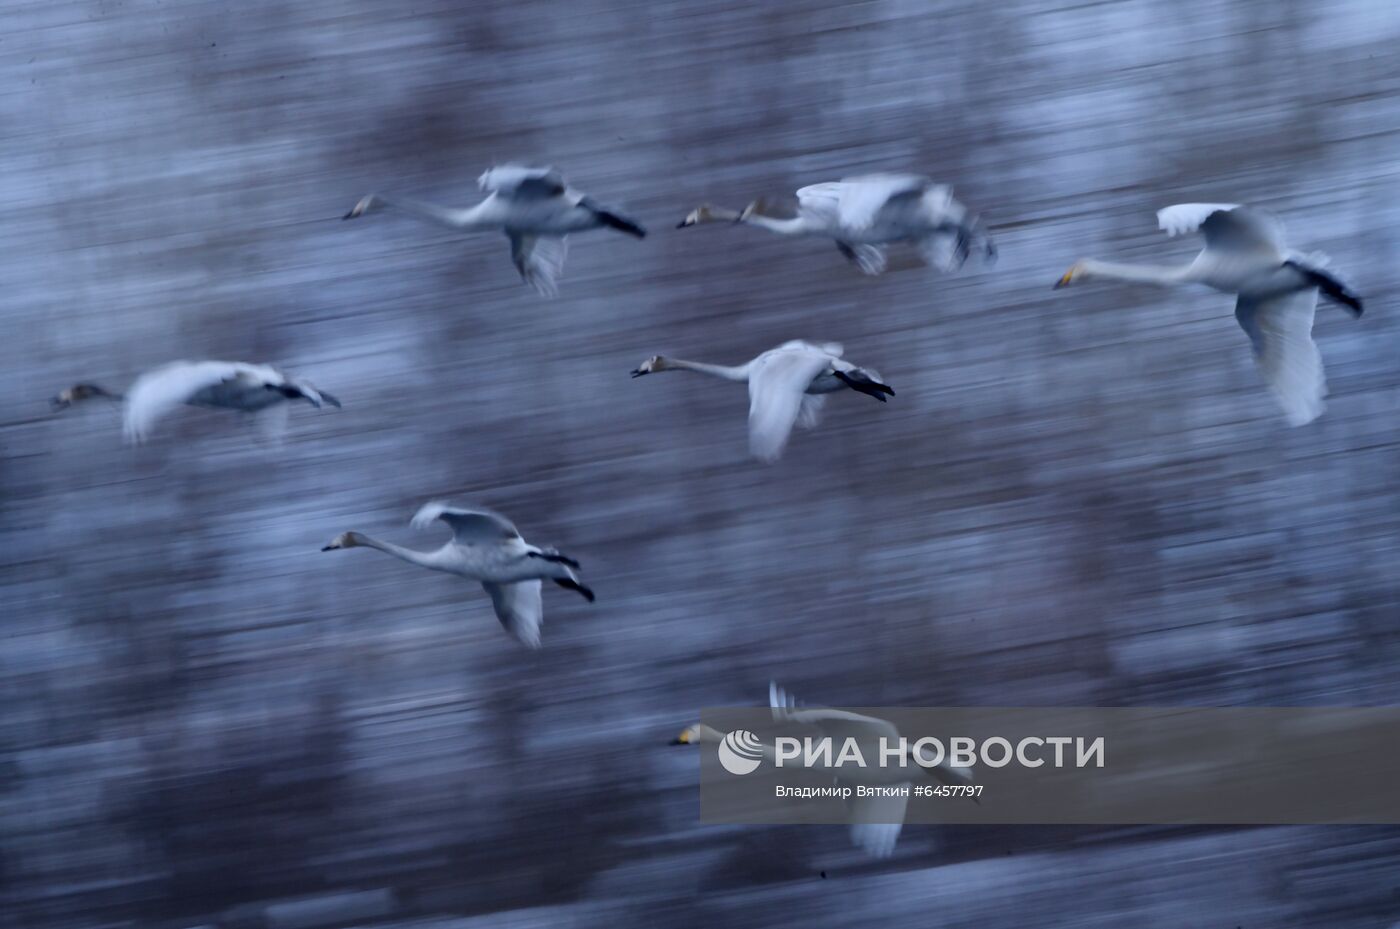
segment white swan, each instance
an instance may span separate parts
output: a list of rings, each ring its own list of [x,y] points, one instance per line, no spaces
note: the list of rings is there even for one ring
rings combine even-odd
[[[826,393],[851,388],[885,403],[885,395],[894,396],[894,390],[881,382],[878,372],[859,367],[841,358],[843,347],[836,343],[815,344],[795,339],[763,353],[745,364],[733,367],[652,356],[631,372],[633,378],[656,372],[676,370],[693,371],[748,384],[750,399],[749,427],[751,452],[760,460],[771,462],[780,457],[795,423],[809,428],[817,424]]]
[[[818,730],[816,738],[830,738],[838,751],[848,738],[853,739],[865,759],[881,759],[884,746],[901,744],[898,728],[886,720],[831,708],[797,708],[794,700],[775,683],[770,682],[769,703],[774,722],[810,726]],[[851,839],[854,844],[876,859],[888,857],[893,851],[904,821],[908,796],[853,796],[848,800]],[[922,776],[950,786],[971,784],[973,779],[967,769],[953,767],[945,761],[933,766],[908,756],[909,749],[906,742],[906,763],[870,764],[863,768],[832,768],[836,780],[854,785],[875,786],[912,786],[912,781]],[[708,725],[697,724],[683,730],[671,744],[716,743],[723,741],[723,735]],[[762,754],[771,762],[776,754],[771,744],[761,742]]]
[[[1347,307],[1357,318],[1364,312],[1361,298],[1325,269],[1327,259],[1320,255],[1303,255],[1286,249],[1281,224],[1268,213],[1233,204],[1180,204],[1158,211],[1159,227],[1172,236],[1198,230],[1205,236],[1205,247],[1190,264],[1174,267],[1143,266],[1087,259],[1077,262],[1057,281],[1056,288],[1094,278],[1168,285],[1201,284],[1226,293],[1238,294],[1235,318],[1250,338],[1259,370],[1290,424],[1299,427],[1317,418],[1325,408],[1326,385],[1321,358],[1311,333],[1319,289],[1326,297]]]
[[[225,361],[178,361],[154,369],[138,377],[124,396],[91,383],[81,383],[62,391],[51,401],[55,409],[65,409],[80,401],[97,398],[124,401],[124,432],[128,441],[139,442],[144,440],[158,421],[181,404],[255,412],[292,400],[303,400],[318,408],[326,403],[338,408],[342,405],[335,397],[269,366]]]
[[[436,501],[422,505],[410,524],[421,529],[440,519],[453,530],[453,538],[436,551],[416,551],[351,531],[340,534],[321,551],[366,547],[375,548],[413,564],[480,582],[491,598],[497,618],[511,635],[532,650],[541,647],[540,628],[543,616],[541,581],[547,579],[594,602],[594,592],[577,579],[578,562],[551,548],[543,548],[525,543],[515,526],[505,517],[487,510],[459,507]]]
[[[374,193],[363,198],[343,219],[351,219],[376,209],[391,208],[461,231],[503,231],[510,241],[512,260],[522,279],[543,296],[555,296],[567,249],[567,234],[606,227],[643,239],[647,231],[637,222],[568,187],[563,177],[554,169],[504,165],[487,170],[478,180],[479,187],[489,195],[473,207],[455,209],[396,198],[390,200]]]
[[[779,219],[765,214],[763,200],[753,202],[741,213],[705,205],[696,209],[678,224],[679,228],[717,221],[757,226],[781,235],[832,237],[841,253],[867,274],[879,275],[887,266],[883,245],[900,242],[914,243],[928,264],[943,270],[955,270],[965,262],[973,247],[979,247],[988,260],[995,258],[995,247],[978,220],[952,195],[950,186],[938,184],[923,176],[908,174],[872,174],[807,186],[796,191],[799,205],[796,217]]]

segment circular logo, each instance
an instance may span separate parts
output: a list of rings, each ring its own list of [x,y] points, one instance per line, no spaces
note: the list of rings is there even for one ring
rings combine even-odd
[[[718,746],[718,757],[723,768],[731,774],[742,775],[750,773],[757,769],[763,757],[763,745],[751,731],[739,729],[729,732]]]

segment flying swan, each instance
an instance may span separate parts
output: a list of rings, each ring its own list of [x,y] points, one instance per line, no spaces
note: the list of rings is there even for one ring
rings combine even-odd
[[[94,383],[80,383],[61,392],[50,401],[56,410],[65,409],[81,401],[100,398],[124,403],[124,433],[128,442],[143,442],[158,421],[177,407],[183,405],[257,412],[290,401],[303,400],[319,409],[325,403],[340,408],[340,400],[305,381],[293,378],[271,366],[222,361],[178,361],[156,368],[139,376],[125,394],[112,392]]]
[[[555,169],[505,165],[483,172],[477,183],[488,196],[475,206],[458,209],[371,194],[360,200],[343,218],[353,219],[373,210],[392,208],[459,231],[502,231],[510,241],[512,261],[522,279],[543,296],[554,297],[567,251],[567,234],[606,227],[642,239],[647,232],[639,223],[567,186],[562,176]]]
[[[781,235],[833,238],[841,254],[870,276],[882,273],[886,266],[885,245],[903,242],[913,243],[928,264],[947,272],[961,267],[975,246],[991,261],[995,256],[995,247],[977,218],[970,215],[965,206],[952,197],[952,188],[913,174],[872,174],[802,187],[796,193],[799,205],[795,218],[776,218],[766,214],[764,200],[756,201],[740,212],[704,205],[696,209],[678,224],[678,228],[718,222],[756,226]]]
[[[537,649],[541,644],[540,627],[542,623],[542,580],[552,580],[556,585],[579,593],[591,603],[596,598],[592,590],[580,582],[575,572],[580,563],[553,549],[526,544],[513,524],[506,518],[488,510],[455,506],[437,501],[423,505],[410,522],[414,528],[425,528],[439,519],[453,530],[452,539],[434,551],[416,551],[351,531],[340,534],[321,551],[366,547],[374,548],[413,564],[480,582],[492,601],[496,615],[507,631],[528,648]]]
[[[889,721],[847,711],[828,708],[797,708],[795,700],[775,683],[770,682],[769,703],[775,723],[811,727],[816,730],[815,738],[828,738],[839,747],[849,738],[854,740],[864,759],[882,758],[882,738],[885,745],[906,744],[906,754],[911,750],[906,742],[901,744],[898,729]],[[847,802],[852,842],[873,858],[885,858],[892,854],[905,818],[907,796],[893,795],[858,796],[854,792]],[[924,777],[949,786],[972,784],[968,769],[952,767],[946,760],[934,765],[908,758],[905,764],[871,765],[857,769],[835,768],[832,772],[836,780],[854,785],[875,786],[910,786],[913,779]],[[723,735],[708,725],[696,724],[682,731],[670,744],[718,743],[724,740]],[[760,741],[759,750],[770,763],[776,758],[773,744]]]
[[[895,391],[882,382],[877,372],[859,367],[843,359],[843,346],[833,343],[815,344],[795,339],[763,353],[745,364],[730,367],[658,356],[650,357],[630,373],[633,378],[656,372],[679,370],[697,372],[728,380],[747,383],[750,396],[749,431],[751,452],[760,460],[771,463],[780,457],[794,425],[810,428],[818,422],[826,394],[848,388],[869,395],[882,402]]]
[[[1256,362],[1265,382],[1292,426],[1302,426],[1316,419],[1325,410],[1326,383],[1320,354],[1311,334],[1319,292],[1359,317],[1364,312],[1361,298],[1326,269],[1326,256],[1300,254],[1285,248],[1282,225],[1269,213],[1234,204],[1179,204],[1158,211],[1159,227],[1172,236],[1199,230],[1205,237],[1205,247],[1190,264],[1174,267],[1146,266],[1086,259],[1077,262],[1057,281],[1056,288],[1096,278],[1165,285],[1202,284],[1222,292],[1238,295],[1234,316],[1252,343]]]

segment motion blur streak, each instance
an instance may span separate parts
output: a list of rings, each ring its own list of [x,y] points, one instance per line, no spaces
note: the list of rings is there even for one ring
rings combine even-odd
[[[2,7],[0,518],[0,927],[592,926],[1373,927],[1394,921],[1400,836],[1394,829],[906,829],[891,860],[865,861],[839,828],[699,827],[695,756],[664,745],[701,707],[744,703],[773,677],[835,705],[1389,704],[1400,700],[1400,373],[1396,360],[1400,6],[1388,0],[747,3],[706,0],[166,2],[31,0]],[[1332,389],[1325,417],[1289,430],[1261,386],[1227,297],[1105,283],[1052,293],[1050,284],[1079,257],[1180,261],[1198,244],[1161,235],[1153,211],[1178,202],[1247,202],[1278,211],[1301,249],[1325,249],[1371,301],[1363,320],[1319,311],[1316,332]],[[897,247],[884,277],[863,276],[824,241],[794,241],[748,229],[671,229],[699,202],[729,204],[877,169],[928,173],[981,213],[1001,258],[942,276]],[[490,505],[582,561],[599,602],[547,589],[543,650],[530,653],[502,634],[479,589],[382,558],[321,555],[317,548],[346,528],[425,548],[404,515],[440,496]],[[499,236],[463,236],[388,214],[344,224],[338,218],[368,190],[468,206],[481,171],[509,160],[548,164],[652,229],[647,240],[579,235],[554,302],[521,285]],[[898,386],[888,405],[843,397],[770,468],[748,458],[742,392],[687,378],[628,380],[629,369],[655,352],[734,364],[791,338],[838,341]],[[50,416],[47,398],[78,381],[116,385],[177,358],[230,358],[285,366],[339,397],[341,411],[295,410],[277,448],[234,412],[176,411],[143,447],[123,446],[118,407],[91,403]]]

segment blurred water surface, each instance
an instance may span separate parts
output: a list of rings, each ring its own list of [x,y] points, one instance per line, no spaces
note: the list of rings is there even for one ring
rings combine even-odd
[[[771,676],[813,703],[880,705],[1386,704],[1400,699],[1400,521],[1394,292],[1400,207],[1400,7],[1385,0],[1110,2],[513,2],[43,0],[0,6],[0,281],[6,337],[0,343],[0,608],[0,927],[935,925],[953,927],[1373,927],[1396,916],[1400,834],[1392,829],[1115,830],[909,827],[891,862],[863,862],[839,828],[699,828],[694,753],[664,744],[704,706],[761,703]],[[1227,296],[1103,284],[1053,294],[1049,285],[1079,256],[1184,261],[1195,245],[1156,232],[1153,210],[1178,201],[1247,201],[1279,211],[1297,247],[1325,249],[1371,301],[1361,322],[1323,308],[1316,329],[1333,394],[1323,420],[1289,431],[1257,379]],[[997,234],[1001,261],[941,278],[898,250],[884,278],[863,278],[827,244],[729,228],[670,229],[702,200],[728,205],[870,170],[916,170],[950,182]],[[544,302],[517,281],[501,236],[459,236],[387,214],[337,221],[369,190],[470,204],[482,169],[514,158],[558,165],[579,188],[642,218],[652,237],[576,236],[558,300]],[[407,528],[416,505],[439,495],[474,500],[511,514],[528,537],[579,556],[599,603],[546,590],[545,650],[531,654],[503,635],[479,589],[366,552],[317,551],[345,528],[427,548],[446,535]],[[117,410],[95,404],[49,418],[45,398],[79,379],[121,387],[146,367],[185,356],[280,363],[340,396],[344,410],[295,409],[285,445],[269,448],[240,416],[186,410],[141,448],[122,446]],[[772,469],[747,459],[743,388],[679,374],[629,381],[627,371],[654,352],[733,364],[794,337],[838,341],[899,391],[888,405],[841,395]]]

